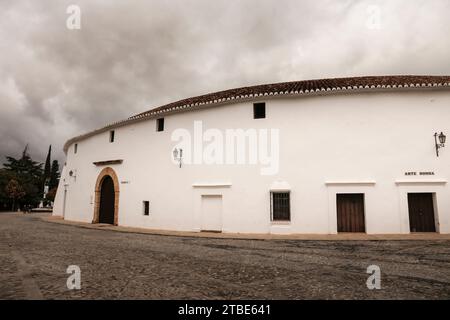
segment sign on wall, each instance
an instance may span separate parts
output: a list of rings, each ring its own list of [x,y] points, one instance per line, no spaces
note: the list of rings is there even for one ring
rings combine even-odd
[[[422,176],[426,176],[435,175],[434,171],[422,171],[418,172],[414,171],[408,171],[410,172],[405,172],[404,176],[415,176],[419,175]]]

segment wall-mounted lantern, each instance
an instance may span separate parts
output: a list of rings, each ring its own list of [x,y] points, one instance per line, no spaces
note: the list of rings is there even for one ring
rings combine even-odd
[[[77,171],[76,169],[74,170],[70,170],[69,173],[69,177],[73,178],[75,181],[77,177]]]
[[[435,140],[436,154],[438,158],[439,156],[439,149],[445,146],[446,139],[446,135],[441,132],[440,134],[436,133],[434,135]]]
[[[179,166],[181,169],[182,163],[183,150],[181,148],[177,149],[176,147],[173,151],[173,156],[174,160],[179,162]]]

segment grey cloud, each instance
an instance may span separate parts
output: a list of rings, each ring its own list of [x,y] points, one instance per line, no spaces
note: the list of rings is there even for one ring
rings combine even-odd
[[[242,1],[216,0],[127,1],[111,0],[50,1],[17,0],[0,2],[0,157],[19,154],[26,143],[30,143],[32,154],[42,161],[50,142],[59,159],[63,159],[62,144],[70,137],[162,104],[182,98],[237,86],[312,78],[388,74],[450,74],[450,38],[449,0],[420,1],[392,0],[351,1],[250,0]],[[67,16],[66,9],[69,4],[79,4],[82,12],[82,30],[70,31],[65,27]],[[380,30],[367,29],[368,9],[372,4],[380,8]]]

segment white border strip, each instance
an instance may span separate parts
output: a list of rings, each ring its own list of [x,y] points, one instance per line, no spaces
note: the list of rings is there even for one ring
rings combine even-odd
[[[223,187],[231,187],[233,183],[229,182],[222,182],[210,183],[198,182],[192,184],[192,187],[197,188],[206,188]]]
[[[417,184],[446,184],[447,182],[447,180],[441,179],[439,179],[434,180],[396,180],[395,183],[396,185],[400,185]]]
[[[365,180],[363,181],[327,181],[326,180],[325,185],[329,186],[348,185],[370,185],[372,186],[376,184],[376,181],[370,180]]]

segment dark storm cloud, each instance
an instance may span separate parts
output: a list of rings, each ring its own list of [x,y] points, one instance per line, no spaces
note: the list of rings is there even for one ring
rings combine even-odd
[[[110,0],[58,1],[48,0],[10,1],[2,0],[0,4],[0,156],[19,154],[27,142],[33,155],[42,160],[50,142],[61,160],[63,143],[70,137],[171,101],[207,92],[245,85],[323,77],[392,74],[450,74],[450,18],[450,1],[411,1],[335,1],[213,0],[128,1]],[[80,5],[82,30],[66,29],[66,7],[71,4]],[[380,15],[374,18],[378,25],[372,25],[374,8]]]

